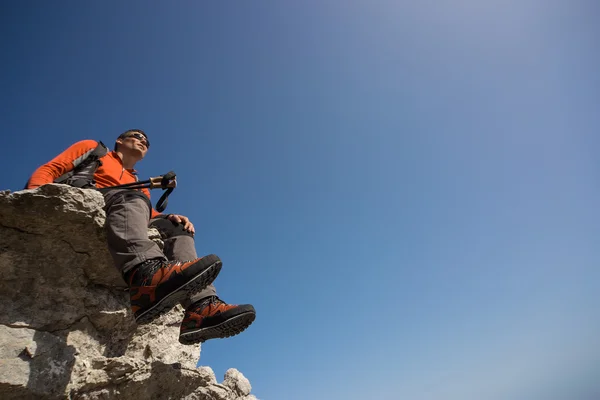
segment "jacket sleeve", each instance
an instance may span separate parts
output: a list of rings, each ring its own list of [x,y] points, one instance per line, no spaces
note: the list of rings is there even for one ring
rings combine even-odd
[[[47,184],[51,183],[57,178],[74,168],[73,162],[90,150],[94,149],[99,143],[93,140],[83,140],[72,145],[49,162],[39,167],[31,176],[27,184],[27,189],[35,188]]]

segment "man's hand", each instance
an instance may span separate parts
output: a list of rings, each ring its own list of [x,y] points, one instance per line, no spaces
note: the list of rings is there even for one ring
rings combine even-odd
[[[169,214],[167,217],[170,221],[178,223],[183,225],[184,230],[185,230],[195,235],[195,231],[194,226],[186,216],[174,214]]]

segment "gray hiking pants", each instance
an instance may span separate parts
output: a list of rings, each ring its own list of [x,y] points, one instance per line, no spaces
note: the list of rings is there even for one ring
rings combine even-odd
[[[120,189],[114,189],[104,194],[106,218],[105,227],[108,246],[116,267],[122,275],[135,266],[147,260],[156,259],[185,261],[196,259],[197,255],[193,236],[184,230],[182,225],[172,222],[165,218],[157,218],[150,220],[151,205],[148,198],[139,191]],[[185,307],[207,296],[216,295],[216,288],[212,284],[181,304]],[[156,243],[148,238],[148,226],[158,229],[164,242],[164,253]]]

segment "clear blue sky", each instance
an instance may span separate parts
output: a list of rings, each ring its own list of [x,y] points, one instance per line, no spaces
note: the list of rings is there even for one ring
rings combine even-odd
[[[5,1],[0,5],[2,170],[1,189],[19,190],[33,170],[77,140],[98,139],[110,144],[122,130],[137,127],[147,131],[152,145],[147,158],[138,167],[143,178],[175,170],[180,181],[167,210],[189,216],[196,225],[198,252],[220,254],[225,266],[215,284],[224,301],[253,304],[258,311],[254,325],[240,336],[204,344],[200,364],[212,366],[220,380],[227,368],[236,367],[248,377],[260,399],[593,400],[600,398],[600,213],[599,131],[600,125],[600,6],[594,1],[535,1],[531,0],[406,2],[382,1],[288,1],[168,2],[132,1]]]

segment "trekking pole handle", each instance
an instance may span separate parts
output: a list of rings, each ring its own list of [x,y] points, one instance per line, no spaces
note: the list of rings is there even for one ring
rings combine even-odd
[[[171,188],[175,188],[177,185],[176,176],[170,177],[168,177],[165,175],[166,176],[162,176],[154,177],[150,178],[150,187],[151,189],[156,188],[164,188],[162,189]],[[165,177],[169,178],[165,180]]]

